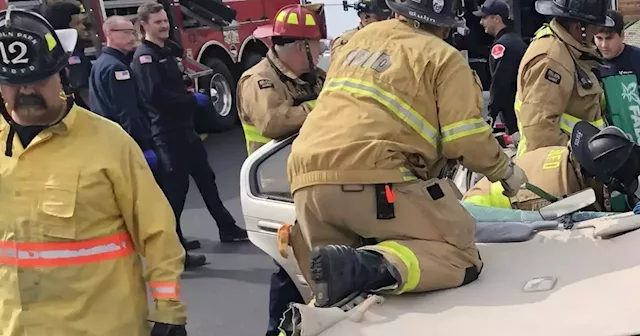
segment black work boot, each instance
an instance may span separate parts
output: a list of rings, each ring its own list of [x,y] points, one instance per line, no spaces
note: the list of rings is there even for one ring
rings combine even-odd
[[[248,237],[247,232],[243,229],[239,227],[234,224],[225,225],[224,229],[219,229],[219,235],[221,243],[228,243],[248,241]]]
[[[357,250],[351,247],[342,245],[329,245],[313,248],[311,260],[311,278],[316,284],[316,306],[320,307],[341,306],[363,292],[370,292],[399,283],[400,277],[396,269],[377,252],[364,250]]]
[[[197,268],[206,265],[207,261],[205,256],[203,255],[196,255],[186,254],[185,259],[184,266],[185,270],[187,270]]]
[[[186,251],[189,251],[199,249],[201,248],[201,245],[199,240],[195,240],[187,241],[185,238],[183,241],[182,239],[182,244]]]

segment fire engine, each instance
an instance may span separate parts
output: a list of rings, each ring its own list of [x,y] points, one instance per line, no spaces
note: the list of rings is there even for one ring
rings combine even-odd
[[[187,73],[194,81],[195,89],[203,93],[209,93],[212,101],[210,112],[196,115],[196,130],[200,133],[223,131],[234,127],[237,121],[236,98],[236,83],[242,72],[259,62],[270,46],[270,41],[257,39],[252,36],[254,30],[259,26],[269,24],[279,9],[286,5],[300,3],[300,0],[157,0],[165,7],[172,29],[169,37],[183,49],[182,63]],[[84,9],[93,37],[91,45],[84,49],[87,55],[97,57],[105,40],[101,27],[107,16],[120,15],[135,20],[137,8],[144,3],[151,0],[52,0],[78,2]],[[13,6],[24,9],[39,11],[49,0],[0,0],[0,10]]]

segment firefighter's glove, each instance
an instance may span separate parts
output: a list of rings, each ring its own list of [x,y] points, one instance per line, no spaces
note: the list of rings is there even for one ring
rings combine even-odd
[[[158,162],[158,161],[156,153],[152,150],[145,150],[143,153],[145,158],[147,162],[151,168],[155,168],[157,166]]]
[[[507,174],[505,178],[500,181],[504,189],[503,194],[508,197],[512,197],[516,196],[518,192],[524,184],[528,182],[528,178],[523,170],[512,162],[508,168]]]
[[[206,106],[210,104],[210,97],[206,95],[199,92],[195,92],[194,95],[195,98],[198,105],[202,106]]]
[[[187,336],[187,332],[184,325],[174,325],[156,322],[153,327],[151,332],[151,336]]]

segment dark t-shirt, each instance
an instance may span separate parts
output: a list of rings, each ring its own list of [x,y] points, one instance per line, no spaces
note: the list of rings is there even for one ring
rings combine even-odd
[[[609,67],[600,69],[600,74],[602,78],[616,75],[635,74],[640,86],[640,48],[626,44],[621,54],[614,58],[606,61],[606,63]]]

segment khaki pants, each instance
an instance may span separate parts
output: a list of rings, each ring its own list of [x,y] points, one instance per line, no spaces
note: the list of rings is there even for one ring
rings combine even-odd
[[[309,284],[309,251],[311,247],[335,244],[341,244],[379,252],[399,271],[402,280],[396,293],[429,291],[460,286],[475,280],[483,265],[474,242],[475,228],[474,219],[459,203],[449,183],[443,180],[419,181],[394,184],[392,188],[395,195],[395,218],[386,220],[377,219],[375,186],[371,185],[317,185],[300,189],[293,194],[298,223],[295,233],[301,233],[308,250],[303,252],[300,242],[295,243],[296,235],[292,233],[294,252]],[[363,241],[375,240],[377,244],[363,246]]]

